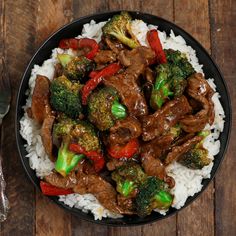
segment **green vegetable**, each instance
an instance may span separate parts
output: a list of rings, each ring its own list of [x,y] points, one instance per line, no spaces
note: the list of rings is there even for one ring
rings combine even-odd
[[[66,63],[64,69],[64,73],[67,78],[71,80],[78,80],[82,81],[83,78],[88,75],[88,73],[94,69],[95,67],[95,65],[93,61],[86,58],[87,57],[81,56],[76,56],[78,57],[74,57],[72,60],[68,60],[68,61],[67,65]]]
[[[202,148],[193,148],[188,152],[182,155],[180,159],[179,158],[179,163],[180,163],[185,166],[191,169],[201,169],[205,166],[210,164],[211,163],[211,159],[208,158],[208,152],[206,149]]]
[[[121,194],[126,197],[130,195],[135,189],[137,189],[140,184],[146,179],[146,175],[143,171],[141,167],[141,166],[134,162],[127,162],[127,163],[117,168],[112,174],[112,178],[115,182],[116,180],[117,187],[117,191]]]
[[[167,210],[171,205],[173,200],[173,196],[171,195],[167,186],[165,182],[153,176],[151,177],[150,175],[140,187],[137,195],[135,201],[136,209],[139,216],[143,217],[147,215],[151,214],[152,210],[157,208],[161,210]]]
[[[124,119],[127,115],[126,111],[126,107],[118,102],[119,101],[115,100],[112,105],[111,111],[114,117],[118,119]]]
[[[116,119],[124,117],[126,112],[125,107],[120,104],[119,106],[118,103],[118,96],[117,91],[112,88],[106,87],[92,93],[89,97],[88,104],[88,113],[89,113],[88,117],[91,123],[93,123],[99,130],[103,131],[108,129],[112,127],[113,126]]]
[[[71,60],[75,57],[68,54],[58,54],[57,57],[62,66],[64,67],[71,61],[73,61]]]
[[[118,15],[114,15],[103,27],[102,30],[104,35],[106,36],[110,36],[114,37],[124,44],[131,48],[135,48],[141,45],[133,34],[130,28],[130,23],[132,19],[128,12],[122,12]]]
[[[58,157],[55,164],[55,170],[63,176],[65,177],[65,176],[69,174],[71,170],[75,167],[82,158],[84,158],[84,155],[80,154],[79,155],[72,152],[68,150],[68,143],[62,143],[61,147],[59,148]]]
[[[174,97],[178,97],[182,95],[184,91],[187,84],[186,78],[190,75],[194,73],[194,69],[188,61],[185,55],[180,53],[179,51],[169,50],[165,50],[167,58],[167,63],[158,65],[156,69],[157,75],[155,83],[152,92],[150,102],[151,107],[156,110],[156,109],[161,108],[164,103],[168,100]]]
[[[61,138],[66,136],[70,133],[74,126],[77,122],[75,120],[69,119],[71,118],[64,116],[66,115],[61,115],[59,119],[58,118],[58,123],[54,123],[53,128],[53,137],[57,138]]]
[[[96,133],[94,128],[93,125],[88,122],[84,121],[79,121],[74,127],[72,131],[71,130],[71,135],[74,142],[77,143],[88,152],[91,151],[96,151],[100,152],[101,151],[101,147],[98,136]]]
[[[80,83],[73,83],[64,76],[60,76],[52,81],[50,87],[50,94],[51,92],[50,98],[50,102],[54,110],[65,113],[65,114],[71,118],[75,118],[79,116],[82,112],[82,108],[81,101],[79,93],[79,91],[82,87]]]

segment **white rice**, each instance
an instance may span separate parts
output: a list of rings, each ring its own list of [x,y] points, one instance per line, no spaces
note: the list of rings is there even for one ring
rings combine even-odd
[[[170,164],[167,168],[167,173],[174,178],[176,183],[172,191],[174,198],[172,206],[177,209],[181,208],[185,203],[188,197],[202,190],[202,180],[210,177],[211,170],[213,165],[213,161],[209,165],[200,170],[195,170],[189,169],[176,162]],[[26,157],[29,159],[30,167],[36,171],[36,175],[40,178],[42,178],[50,173],[54,167],[54,163],[51,162],[44,150],[40,134],[40,128],[35,121],[29,118],[26,111],[20,122],[21,128],[20,133],[27,143],[25,147],[28,153]],[[206,125],[205,129],[211,130],[211,134],[204,140],[204,147],[208,149],[210,158],[214,160],[214,156],[218,154],[220,147],[219,134],[223,131],[224,125],[224,110],[219,100],[220,96],[218,92],[216,92],[216,86],[214,83],[214,79],[210,78],[208,80],[209,85],[214,89],[215,93],[212,98],[215,108],[215,120],[212,126]],[[105,217],[117,218],[122,216],[118,214],[115,214],[104,208],[92,194],[86,194],[82,195],[78,194],[71,194],[64,196],[60,196],[59,200],[65,203],[66,205],[80,209],[84,212],[88,212],[91,211],[94,215],[95,220]],[[185,40],[180,36],[176,36],[172,30],[168,37],[165,32],[158,31],[163,48],[168,49],[170,48],[185,53],[189,61],[197,72],[203,73],[202,69],[202,65],[200,65],[194,49],[186,44]],[[57,48],[52,51],[51,59],[45,60],[42,66],[35,65],[31,72],[31,76],[29,80],[29,89],[27,92],[28,98],[24,107],[25,110],[31,106],[31,100],[37,74],[47,76],[50,80],[53,78],[54,70],[54,66],[57,62],[57,54],[66,53],[73,55],[73,50],[64,50]],[[148,46],[148,42],[146,40],[146,34],[149,29],[157,29],[157,26],[149,25],[140,20],[134,20],[131,25],[131,29],[139,41],[141,45]],[[89,23],[84,25],[82,33],[78,38],[86,37],[95,39],[98,43],[101,39],[102,32],[101,29],[105,22],[96,23],[94,20]],[[161,214],[166,214],[165,211],[156,210]]]

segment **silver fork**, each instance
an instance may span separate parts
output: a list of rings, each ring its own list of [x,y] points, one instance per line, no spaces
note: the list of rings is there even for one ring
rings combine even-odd
[[[2,168],[2,161],[1,140],[1,127],[2,121],[5,116],[8,112],[10,107],[11,95],[11,88],[9,75],[5,64],[4,59],[2,59],[2,67],[0,81],[0,220],[1,222],[5,220],[6,220],[7,215],[9,208],[9,202],[6,196],[5,191],[6,183],[4,179]]]

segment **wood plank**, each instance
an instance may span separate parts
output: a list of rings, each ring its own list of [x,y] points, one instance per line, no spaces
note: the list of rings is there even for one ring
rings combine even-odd
[[[58,236],[71,235],[71,214],[67,212],[63,209],[58,206],[53,202],[49,200],[46,196],[43,196],[41,192],[37,192],[36,197],[36,235],[39,236],[43,236],[47,235],[54,236]]]
[[[185,209],[180,212],[177,217],[178,235],[214,235],[214,187],[213,182],[207,189],[200,197],[198,200]],[[210,33],[209,18],[208,9],[209,11],[208,1],[202,0],[195,0],[191,1],[185,0],[179,0],[175,2],[175,23],[185,29],[191,34],[210,52]],[[204,215],[203,213],[204,208]]]
[[[5,11],[4,20],[4,52],[8,69],[10,74],[13,93],[11,108],[9,113],[3,123],[3,138],[2,149],[4,161],[3,165],[5,170],[4,174],[7,182],[7,195],[9,199],[11,208],[7,220],[2,225],[2,235],[34,235],[35,227],[34,215],[35,211],[35,197],[33,185],[27,178],[23,168],[16,148],[14,119],[15,119],[16,94],[18,89],[21,77],[27,62],[30,58],[34,50],[34,31],[35,9],[35,3],[25,0],[13,1],[15,0],[9,0],[7,1],[1,1],[1,5],[4,6]]]
[[[57,1],[51,0],[43,0],[39,1],[38,0],[36,16],[36,48],[50,35],[56,30],[60,27],[72,20],[72,1],[70,0]],[[49,235],[55,236],[66,235],[71,235],[71,217],[69,213],[57,206],[47,198],[37,191],[36,194],[36,235],[40,236]]]
[[[5,53],[5,3],[3,0],[0,4],[0,58],[4,58],[3,57]],[[0,223],[0,236],[2,236],[2,226]],[[0,60],[0,68],[2,68],[2,60]],[[3,169],[6,166],[2,166]],[[3,173],[5,173],[5,170],[3,170]],[[1,133],[0,134],[0,140],[1,138]],[[1,144],[1,139],[0,142]],[[0,150],[1,152],[1,148]],[[1,164],[3,164],[2,162]],[[1,132],[1,129],[0,131]]]
[[[236,2],[232,0],[227,1],[215,0],[210,0],[211,26],[212,54],[222,71],[228,86],[231,97],[232,107],[236,108],[236,86],[235,73],[236,63],[235,59],[236,47],[235,43],[236,31]],[[235,217],[236,207],[235,201],[236,197],[236,191],[234,187],[235,183],[236,175],[235,169],[236,161],[235,157],[236,149],[235,141],[236,137],[236,114],[234,109],[233,114],[231,134],[231,141],[224,161],[216,177],[215,186],[216,191],[215,196],[215,228],[215,235],[218,236],[235,235],[236,231]]]
[[[142,1],[136,1],[132,0],[126,1],[115,1],[109,0],[106,5],[104,1],[96,1],[91,4],[90,0],[85,2],[83,1],[74,1],[74,18],[84,15],[110,10],[119,10],[123,9],[132,10],[137,10],[152,13],[170,20],[173,20],[173,6],[172,1],[158,0],[159,1],[151,0],[146,4]],[[106,226],[93,225],[90,223],[78,220],[72,216],[72,235],[84,235],[86,232],[86,235],[110,235],[115,236],[122,235],[132,235],[136,236],[141,235],[150,235],[156,232],[161,232],[160,235],[175,235],[176,229],[176,220],[175,216],[153,224],[146,226],[134,227],[130,228],[112,227],[107,228]],[[161,10],[165,7],[166,11]]]

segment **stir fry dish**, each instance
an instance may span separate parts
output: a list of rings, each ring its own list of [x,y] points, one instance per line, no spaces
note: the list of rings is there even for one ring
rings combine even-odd
[[[212,161],[208,157],[208,152],[203,146],[203,140],[210,133],[203,128],[208,124],[212,124],[214,120],[214,105],[211,98],[214,92],[202,74],[195,71],[185,54],[177,50],[170,49],[164,50],[156,29],[149,30],[146,36],[147,46],[142,46],[132,32],[130,27],[131,17],[126,11],[114,16],[102,27],[102,38],[99,43],[89,38],[76,38],[62,39],[58,46],[66,52],[70,49],[74,55],[67,53],[58,54],[53,81],[38,73],[32,97],[32,104],[27,114],[41,126],[41,137],[45,151],[55,166],[53,171],[42,179],[40,183],[42,192],[46,195],[57,196],[75,193],[84,194],[88,193],[93,194],[102,205],[111,212],[130,215],[138,214],[141,218],[149,215],[154,209],[167,210],[171,207],[174,197],[171,190],[175,185],[174,177],[168,176],[166,169],[169,164],[177,162],[191,169],[201,169]]]

